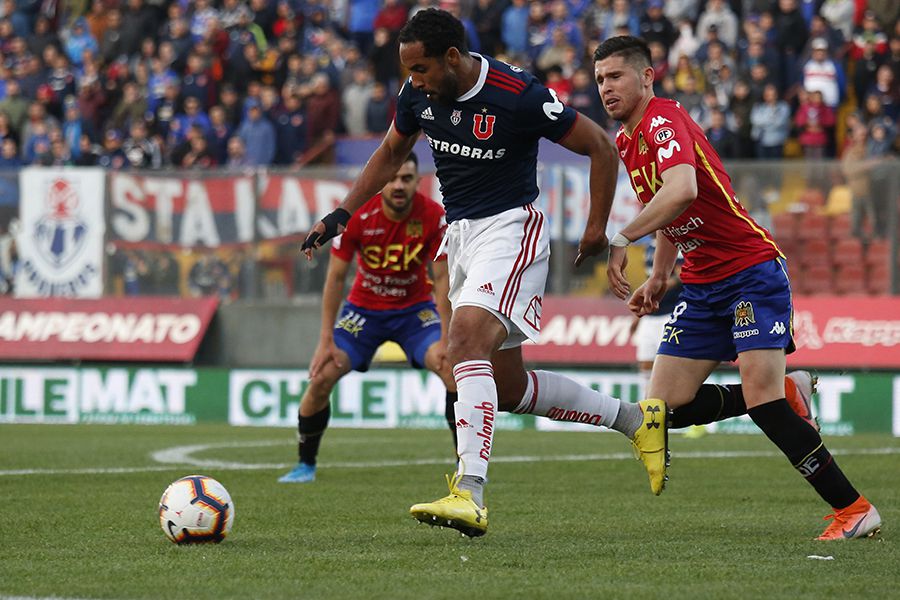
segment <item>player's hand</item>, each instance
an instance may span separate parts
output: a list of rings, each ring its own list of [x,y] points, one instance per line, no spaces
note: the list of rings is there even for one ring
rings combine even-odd
[[[630,292],[630,286],[625,274],[625,269],[627,265],[627,247],[623,246],[610,246],[609,260],[607,270],[607,274],[610,286],[614,294],[620,299],[625,300],[628,296]]]
[[[667,287],[667,282],[658,280],[651,278],[638,287],[628,300],[628,307],[638,318],[652,313],[659,309],[660,302],[666,291]]]
[[[337,208],[314,225],[301,246],[301,250],[306,256],[308,260],[312,259],[313,251],[318,248],[331,239],[342,233],[345,229],[351,215],[348,211],[342,208]]]
[[[604,232],[591,232],[586,230],[578,246],[578,252],[575,259],[574,266],[579,267],[587,257],[600,255],[609,246],[609,241]]]
[[[343,358],[333,339],[329,340],[323,340],[318,344],[310,365],[309,374],[310,378],[314,377],[330,362],[334,362],[338,368],[343,368],[342,362]]]
[[[438,362],[438,370],[442,371],[445,369],[452,373],[452,365],[449,364],[447,349],[447,343],[446,339],[442,337],[435,344],[435,357]]]

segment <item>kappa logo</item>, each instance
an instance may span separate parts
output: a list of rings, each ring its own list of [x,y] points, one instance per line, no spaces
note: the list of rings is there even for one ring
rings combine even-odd
[[[479,140],[483,141],[489,139],[493,134],[496,117],[497,116],[485,114],[475,114],[473,117],[473,135]]]
[[[424,120],[429,120],[433,121],[434,119],[434,115],[433,115],[431,107],[429,106],[420,114],[420,118]]]
[[[734,310],[734,323],[736,327],[746,327],[754,323],[755,323],[754,311],[751,303],[747,301],[741,301],[736,306]]]
[[[495,295],[492,285],[489,281],[478,288],[477,287],[477,291],[483,293],[493,296]]]
[[[781,335],[786,332],[786,328],[783,322],[777,321],[769,332],[770,334]]]
[[[454,126],[458,125],[461,121],[462,114],[460,109],[454,109],[450,117],[450,121]]]
[[[661,116],[656,116],[651,119],[649,130],[651,132],[657,127],[666,124],[671,124],[671,121]]]
[[[35,223],[34,238],[38,251],[53,267],[59,268],[63,267],[75,259],[85,246],[89,226],[76,214],[80,202],[78,193],[66,179],[57,179],[50,185],[45,198],[46,214]]]

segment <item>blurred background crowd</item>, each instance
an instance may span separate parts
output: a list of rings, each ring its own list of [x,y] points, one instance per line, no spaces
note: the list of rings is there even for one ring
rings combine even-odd
[[[331,162],[336,137],[381,135],[391,124],[395,94],[403,74],[398,59],[396,35],[414,12],[436,5],[460,17],[465,25],[471,50],[490,54],[533,71],[571,105],[610,129],[595,89],[590,54],[601,39],[618,34],[640,35],[651,43],[658,93],[678,99],[704,128],[724,159],[749,158],[876,156],[899,152],[897,119],[900,114],[900,3],[896,0],[448,0],[331,0],[2,0],[0,8],[0,168],[24,165],[101,165],[112,169],[135,168],[288,165]]]

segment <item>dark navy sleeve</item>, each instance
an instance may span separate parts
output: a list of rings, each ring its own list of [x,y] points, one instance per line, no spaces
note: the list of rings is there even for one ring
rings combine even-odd
[[[573,127],[577,118],[577,112],[560,101],[554,91],[533,80],[519,98],[517,109],[516,121],[519,127],[523,128],[525,133],[535,137],[544,137],[554,142],[559,142]]]
[[[415,113],[412,107],[411,95],[412,87],[410,80],[408,79],[401,88],[398,98],[396,112],[394,121],[395,129],[401,134],[405,136],[409,136],[417,133],[420,129]]]

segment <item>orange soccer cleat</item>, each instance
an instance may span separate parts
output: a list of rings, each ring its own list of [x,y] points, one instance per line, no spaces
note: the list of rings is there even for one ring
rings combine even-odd
[[[812,406],[812,396],[816,391],[818,377],[806,371],[796,371],[786,375],[785,386],[785,396],[792,409],[811,426],[817,431],[821,430]]]
[[[822,534],[816,539],[821,541],[844,540],[865,537],[872,537],[880,533],[881,519],[879,514],[875,507],[861,495],[854,503],[843,509],[835,509],[834,513],[826,516],[824,520],[833,520]]]

